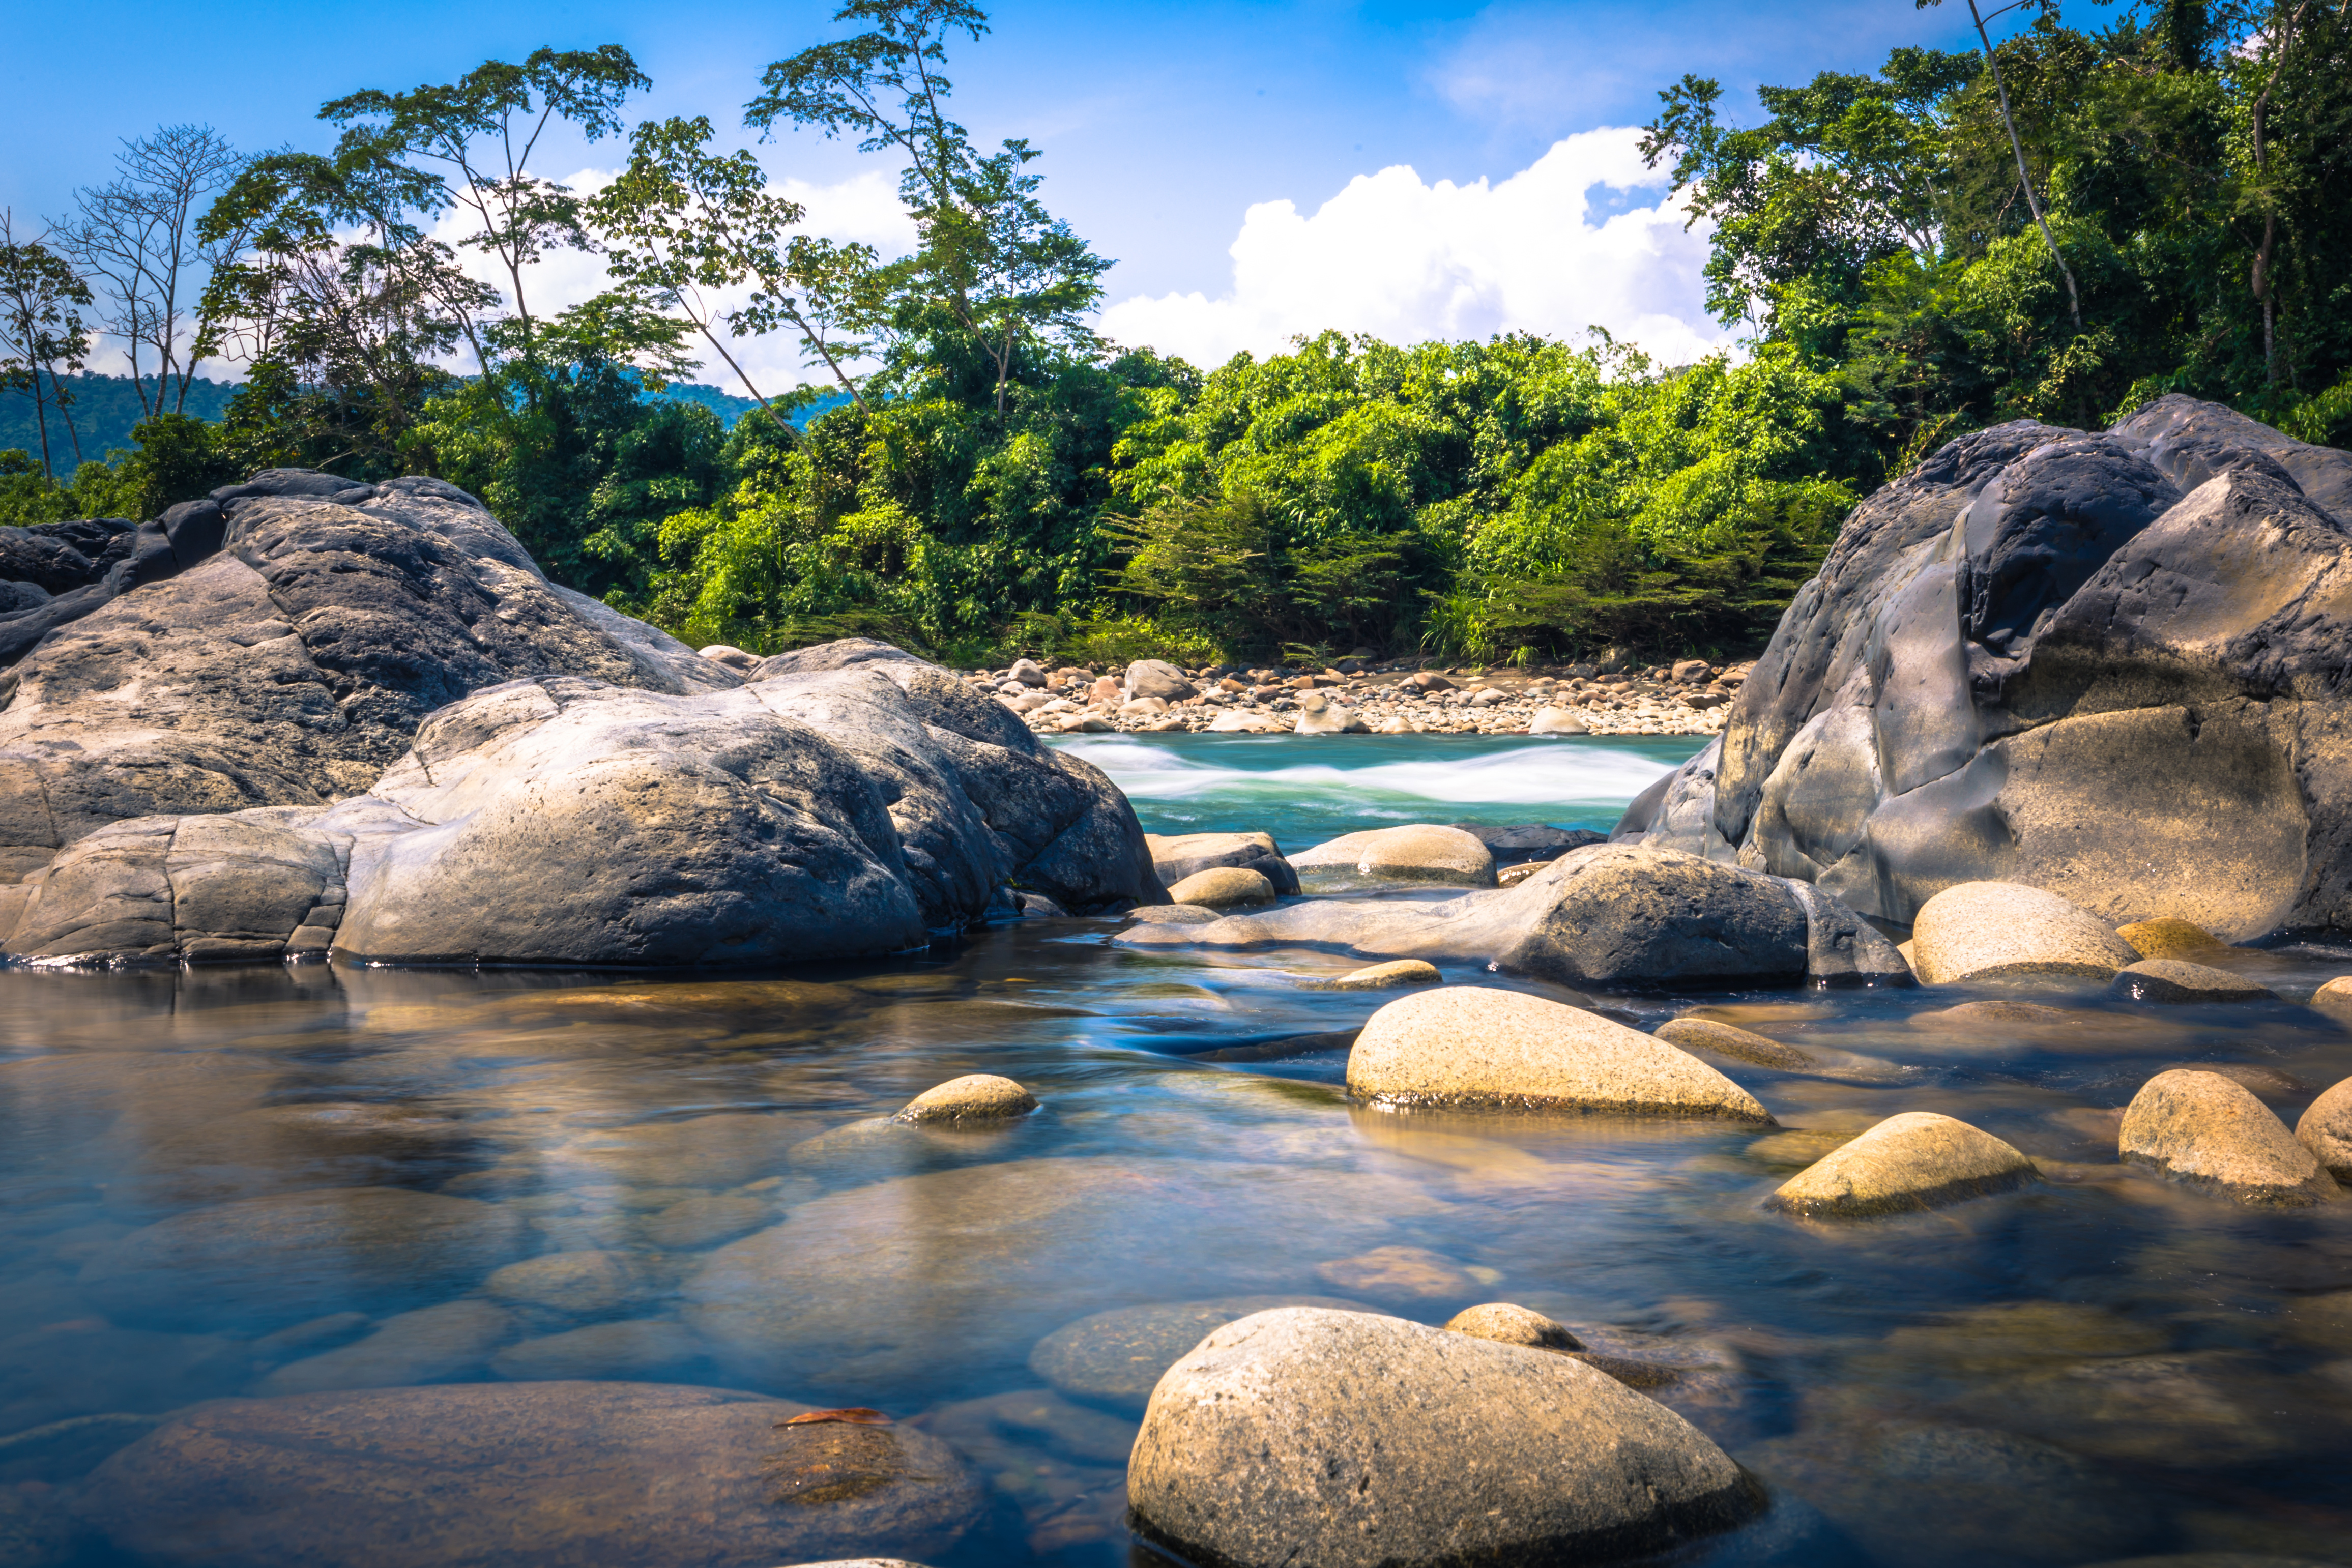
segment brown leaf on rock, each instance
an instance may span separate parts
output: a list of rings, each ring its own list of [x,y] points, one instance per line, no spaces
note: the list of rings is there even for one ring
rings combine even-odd
[[[877,1410],[866,1406],[808,1411],[774,1425],[778,1427],[832,1423],[868,1426],[893,1425],[893,1418]]]

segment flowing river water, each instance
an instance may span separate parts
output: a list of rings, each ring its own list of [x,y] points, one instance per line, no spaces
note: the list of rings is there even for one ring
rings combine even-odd
[[[987,1487],[985,1520],[931,1565],[1127,1563],[1122,1466],[1153,1366],[1118,1310],[1274,1295],[1336,1299],[1434,1323],[1479,1300],[1519,1301],[1569,1323],[1594,1349],[1675,1369],[1654,1389],[1769,1482],[1781,1526],[1713,1544],[1706,1561],[2065,1567],[2169,1553],[2234,1552],[2328,1563],[2352,1556],[2352,1205],[2251,1212],[2116,1163],[2119,1109],[2153,1072],[2179,1063],[2226,1064],[2286,1120],[2352,1068],[2352,1037],[2294,1003],[2157,1009],[2063,986],[1613,995],[1594,1001],[1643,1025],[1694,1007],[1815,1050],[1831,1065],[1806,1075],[1730,1066],[1783,1127],[1374,1112],[1343,1099],[1344,1039],[1389,996],[1312,989],[1354,961],[1306,952],[1139,954],[1108,946],[1118,921],[1054,921],[996,928],[931,959],[775,974],[668,976],[280,968],[156,973],[0,972],[0,1556],[129,1563],[89,1514],[89,1469],[167,1413],[206,1399],[342,1386],[581,1378],[707,1384],[881,1410],[955,1447]],[[1265,827],[1290,849],[1347,828],[1422,819],[1599,826],[1696,742],[1428,736],[1281,740],[1182,735],[1081,740],[1158,831]],[[1959,1115],[2032,1154],[2044,1184],[1932,1214],[1832,1226],[1767,1213],[1760,1199],[1845,1134],[1916,1109]],[[877,1122],[925,1087],[976,1070],[1016,1078],[1043,1112],[996,1132],[936,1132]],[[2288,999],[2352,968],[2352,949],[2311,942],[2229,955]],[[202,1539],[130,1535],[164,1562],[235,1560],[239,1502],[225,1500]],[[293,1518],[277,1538],[328,1543],[300,1560],[366,1563],[331,1518]],[[1938,1012],[1985,996],[2030,997],[2064,1014],[1955,1024]],[[694,1474],[697,1454],[676,1451],[650,1490]],[[1466,969],[1449,982],[1522,985]]]

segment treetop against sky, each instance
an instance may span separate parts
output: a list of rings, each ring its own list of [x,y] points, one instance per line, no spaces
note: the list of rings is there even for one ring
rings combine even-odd
[[[982,144],[1021,136],[1041,150],[1053,209],[1118,267],[1108,276],[1105,331],[1213,363],[1239,347],[1277,347],[1293,333],[1333,325],[1396,338],[1484,336],[1499,329],[1574,332],[1596,321],[1674,360],[1728,339],[1703,308],[1704,247],[1632,148],[1659,89],[1689,71],[1724,79],[1736,113],[1758,82],[1801,79],[1822,68],[1870,69],[1896,42],[1960,43],[1966,19],[1886,0],[1735,6],[1727,0],[1601,0],[1570,5],[1234,4],[1110,6],[1039,0],[992,9],[991,36],[955,51],[956,110]],[[178,120],[207,121],[239,149],[322,149],[332,140],[317,107],[355,90],[448,79],[485,58],[615,42],[628,48],[655,83],[628,104],[629,118],[709,115],[725,145],[751,146],[821,235],[902,249],[909,237],[887,163],[803,131],[762,142],[740,123],[762,64],[835,34],[832,0],[690,0],[659,7],[533,0],[492,9],[445,0],[386,6],[332,0],[195,8],[146,0],[123,8],[43,7],[16,21],[0,78],[16,109],[0,198],[21,216],[63,214],[76,187],[106,179],[117,141]],[[620,166],[615,142],[556,142],[542,165],[591,183]],[[602,274],[593,258],[556,257],[541,268],[551,298],[593,293]],[[111,79],[148,84],[138,92],[97,93],[58,60],[103,61]]]

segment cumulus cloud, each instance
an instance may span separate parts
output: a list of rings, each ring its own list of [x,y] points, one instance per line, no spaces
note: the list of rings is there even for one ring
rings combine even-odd
[[[1597,324],[1667,363],[1685,363],[1732,342],[1702,308],[1706,226],[1685,232],[1685,213],[1663,192],[1654,204],[1609,214],[1594,192],[1659,192],[1658,174],[1643,165],[1635,130],[1605,128],[1561,139],[1530,167],[1498,183],[1428,184],[1409,165],[1357,177],[1309,216],[1287,199],[1250,205],[1233,247],[1232,287],[1213,299],[1201,291],[1123,299],[1103,310],[1100,327],[1111,338],[1213,366],[1237,352],[1279,353],[1294,335],[1337,328],[1399,342],[1475,338],[1515,330],[1572,337]]]

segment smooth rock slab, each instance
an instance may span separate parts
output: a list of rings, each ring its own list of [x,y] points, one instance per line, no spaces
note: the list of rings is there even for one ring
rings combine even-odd
[[[1477,837],[1451,826],[1414,825],[1346,834],[1288,858],[1305,884],[1324,889],[1386,884],[1428,885],[1485,889],[1496,886],[1493,855]]]
[[[1561,1355],[1370,1314],[1283,1308],[1219,1328],[1162,1378],[1149,1405],[1129,1468],[1129,1495],[1138,1532],[1192,1560],[1248,1568],[1410,1568],[1421,1564],[1602,1562],[1653,1552],[1733,1527],[1761,1510],[1762,1496],[1719,1448],[1679,1416],[1593,1369]]]
[[[2306,1110],[2296,1125],[2295,1137],[2339,1183],[2352,1184],[2352,1079],[2346,1079],[2326,1090]]]
[[[1380,1105],[1495,1107],[1654,1116],[1713,1117],[1768,1124],[1773,1120],[1755,1099],[1725,1076],[1674,1046],[1588,1012],[1520,993],[1481,987],[1446,987],[1406,996],[1383,1007],[1366,1024],[1349,1055],[1346,1080],[1350,1094]]]
[[[221,1568],[446,1568],[489,1563],[519,1568],[595,1563],[755,1568],[883,1546],[926,1552],[945,1548],[979,1520],[982,1490],[946,1445],[908,1426],[776,1426],[811,1406],[733,1392],[659,1384],[554,1382],[450,1386],[220,1402],[194,1408],[106,1461],[88,1483],[86,1515],[117,1547],[146,1562]]]
[[[2241,1002],[2276,999],[2274,992],[2232,972],[2178,959],[2142,959],[2120,970],[2110,985],[2110,994],[2123,999],[2174,1004]]]
[[[1339,990],[1370,990],[1438,984],[1443,978],[1441,972],[1426,961],[1407,959],[1370,965],[1346,973],[1330,982],[1330,988]]]
[[[974,1074],[954,1079],[925,1091],[903,1108],[893,1120],[905,1122],[943,1122],[999,1121],[1025,1115],[1037,1109],[1038,1101],[1026,1089],[1008,1078],[989,1074]]]
[[[2008,1143],[1957,1119],[1928,1111],[1896,1114],[1851,1140],[1782,1185],[1769,1200],[1770,1206],[1811,1217],[1849,1218],[1930,1209],[2015,1188],[2041,1179],[2032,1162]]]
[[[1062,1326],[1039,1341],[1027,1358],[1030,1368],[1057,1391],[1080,1398],[1141,1405],[1167,1370],[1214,1330],[1244,1317],[1278,1307],[1319,1307],[1340,1310],[1360,1310],[1357,1301],[1315,1296],[1245,1296],[1206,1300],[1121,1308],[1096,1313]]]
[[[1239,867],[1204,868],[1181,879],[1167,889],[1171,902],[1215,910],[1274,903],[1277,892],[1272,882],[1257,869]]]
[[[425,1384],[457,1378],[478,1371],[493,1350],[517,1331],[511,1314],[486,1300],[463,1300],[394,1316],[355,1342],[281,1366],[260,1383],[257,1393],[273,1395]]]
[[[2124,1161],[2149,1165],[2174,1181],[2214,1190],[2252,1206],[2309,1206],[2334,1196],[2337,1188],[2315,1154],[2294,1138],[2274,1114],[2242,1086],[2214,1073],[2177,1068],[2158,1075],[2142,1087],[2126,1110],[2118,1148]]]
[[[2011,882],[1967,882],[1950,887],[1930,898],[1918,910],[1912,939],[1914,967],[1920,979],[1931,984],[2022,975],[2082,975],[2105,980],[2140,960],[2140,954],[2103,920],[2056,894]]]
[[[1801,1050],[1756,1033],[1715,1020],[1694,1017],[1678,1017],[1658,1026],[1653,1037],[1683,1049],[1701,1051],[1757,1065],[1780,1068],[1800,1069],[1813,1065],[1813,1058]]]

